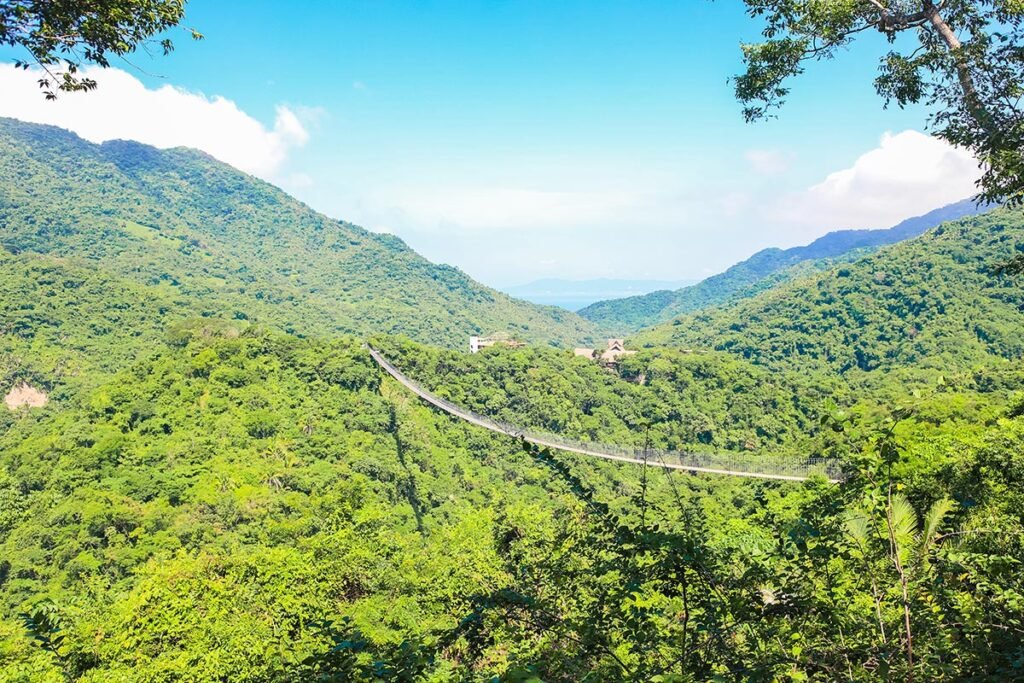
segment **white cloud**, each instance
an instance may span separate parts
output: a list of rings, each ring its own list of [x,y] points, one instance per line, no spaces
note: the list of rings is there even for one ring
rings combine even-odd
[[[795,156],[790,152],[774,149],[749,149],[744,153],[744,157],[752,170],[760,175],[773,176],[782,175],[791,168]]]
[[[821,182],[803,191],[783,199],[773,212],[776,219],[790,223],[797,227],[812,228],[819,234],[833,229],[854,228],[889,227],[904,219],[971,196],[976,192],[975,182],[980,175],[976,160],[970,153],[938,139],[913,130],[907,130],[896,134],[890,133],[883,135],[878,147],[861,155],[851,167],[830,174]]]
[[[37,86],[38,72],[20,70],[11,65],[0,65],[0,115],[32,122],[51,124],[66,128],[93,142],[115,139],[130,139],[164,148],[183,146],[197,148],[242,170],[270,180],[282,180],[280,174],[291,152],[309,141],[308,124],[323,113],[316,109],[277,106],[273,128],[269,128],[239,108],[235,102],[219,96],[209,97],[170,85],[149,89],[131,74],[119,69],[86,68],[83,75],[97,79],[99,86],[94,92],[61,94],[56,102],[46,101]]]

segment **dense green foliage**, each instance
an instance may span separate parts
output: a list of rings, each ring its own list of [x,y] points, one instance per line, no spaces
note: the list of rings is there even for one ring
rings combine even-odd
[[[84,395],[16,416],[0,436],[0,495],[3,499],[0,589],[6,618],[0,623],[0,681],[304,680],[314,672],[347,672],[351,680],[483,680],[496,675],[518,681],[532,671],[544,680],[709,680],[717,676],[762,678],[903,676],[903,585],[913,608],[914,664],[921,675],[1011,675],[1021,661],[1022,593],[1021,418],[998,419],[979,433],[946,434],[898,453],[893,436],[865,449],[859,472],[842,488],[695,478],[518,451],[516,445],[431,412],[385,381],[357,344],[194,327]],[[919,533],[917,516],[949,496],[948,513]],[[897,531],[903,578],[881,536],[889,518]]]
[[[186,151],[159,152],[126,145],[92,146],[48,128],[28,127],[45,141],[12,147],[32,185],[3,186],[0,264],[0,393],[25,380],[50,396],[45,408],[0,409],[0,683],[223,681],[457,681],[1014,680],[1024,672],[1024,374],[1021,364],[1022,289],[989,267],[1021,251],[1021,216],[1005,211],[953,225],[863,259],[649,333],[671,344],[624,357],[616,371],[543,344],[521,349],[494,347],[474,355],[428,346],[387,332],[430,338],[470,319],[461,309],[430,319],[441,299],[454,308],[465,296],[442,297],[427,265],[395,242],[322,219],[266,187]],[[568,436],[634,445],[841,456],[849,477],[841,486],[816,477],[803,484],[685,474],[538,450],[431,410],[381,373],[358,340],[333,331],[361,329],[409,374],[450,399],[502,419]],[[338,307],[362,307],[358,321],[327,306],[318,287],[341,286],[331,263],[344,268],[354,291]],[[401,287],[423,287],[424,305],[415,317],[388,298]],[[95,157],[111,153],[140,176]]]
[[[538,348],[515,350],[495,347],[470,356],[382,338],[373,341],[403,371],[444,398],[501,421],[540,431],[582,440],[641,447],[645,445],[672,450],[802,452],[817,432],[816,416],[826,401],[835,397],[836,387],[829,383],[814,386],[795,375],[774,374],[741,359],[717,352],[693,354],[670,349],[652,350],[624,358],[618,372],[610,372],[598,364],[565,351]]]
[[[980,209],[973,200],[965,200],[907,220],[887,230],[848,230],[831,232],[805,246],[786,249],[766,249],[716,275],[690,286],[674,291],[663,290],[644,295],[594,303],[579,311],[580,315],[612,333],[625,334],[668,321],[676,317],[751,296],[786,281],[799,279],[811,273],[829,269],[837,264],[859,260],[877,248],[915,237],[944,222],[977,213]]]
[[[389,671],[393,681],[409,666],[431,681],[479,678],[531,668],[547,680],[642,680],[674,672],[700,681],[719,674],[773,678],[801,672],[830,679],[836,670],[901,672],[902,587],[884,545],[851,533],[849,518],[863,513],[874,524],[899,511],[908,558],[920,670],[1011,672],[1020,652],[1020,503],[1022,428],[1020,418],[993,421],[979,432],[938,429],[884,469],[868,449],[859,475],[843,489],[658,475],[630,468],[517,452],[516,445],[429,411],[386,382],[354,341],[323,343],[220,326],[183,328],[99,387],[8,420],[0,440],[0,493],[3,499],[0,587],[5,613],[0,652],[4,680],[300,680],[312,670]],[[925,542],[916,540],[905,506],[890,512],[884,502],[890,476],[921,512],[945,495],[958,502]],[[534,369],[541,383],[553,358],[585,363],[556,352],[496,350],[470,360],[498,368],[512,360]],[[37,636],[58,638],[51,650],[32,645],[16,614],[25,613]],[[836,434],[848,454],[856,454],[864,439],[847,430]],[[460,356],[423,349],[422,369]],[[941,530],[974,532],[955,543],[934,543]],[[679,357],[676,366],[716,368],[716,360]],[[327,656],[335,642],[360,644],[356,651]],[[722,373],[732,380],[752,371],[742,365]],[[414,361],[417,349],[406,343],[404,359]],[[581,376],[595,382],[599,376],[579,366]],[[608,414],[624,407],[609,400]]]
[[[515,482],[527,498],[542,480],[530,467],[507,468],[497,456],[515,448],[437,421],[429,412],[381,389],[379,374],[355,342],[316,343],[249,332],[230,339],[198,327],[180,349],[156,350],[89,394],[15,419],[2,436],[0,591],[9,617],[45,597],[55,602],[64,644],[59,661],[31,648],[14,620],[5,622],[1,680],[34,680],[59,664],[84,680],[166,680],[170,676],[194,680],[264,680],[296,670],[304,657],[328,646],[319,623],[342,612],[380,642],[399,640],[449,623],[468,608],[468,597],[501,584],[498,565],[487,561],[490,542],[486,506],[498,483]],[[502,497],[509,503],[521,495],[510,492]]]
[[[85,384],[94,384],[147,350],[152,343],[162,340],[170,324],[187,313],[187,306],[168,288],[147,287],[106,275],[102,271],[76,266],[44,256],[12,256],[0,250],[0,375],[1,387],[8,387],[18,380],[26,380],[48,391],[73,393],[73,388]]]
[[[497,420],[537,432],[554,434],[583,441],[688,452],[748,453],[752,456],[823,457],[847,461],[889,410],[915,394],[927,404],[901,424],[901,434],[914,441],[941,435],[975,433],[1002,415],[1024,385],[1024,366],[1001,363],[942,374],[926,367],[902,367],[888,371],[839,375],[831,371],[809,372],[770,369],[721,351],[691,352],[668,348],[648,349],[622,359],[615,372],[564,351],[537,348],[517,350],[495,347],[471,356],[381,336],[372,342],[406,373],[443,398]],[[870,430],[848,428],[837,434],[829,421],[838,414]]]
[[[590,338],[590,324],[568,311],[521,302],[476,283],[458,269],[427,262],[394,236],[371,233],[351,224],[327,219],[275,188],[190,149],[161,150],[122,140],[95,146],[62,129],[0,119],[0,247],[13,254],[43,253],[153,288],[162,296],[177,300],[196,314],[248,320],[298,334],[401,332],[424,342],[463,347],[471,334],[508,333],[532,342],[570,344]]]
[[[378,647],[452,628],[474,608],[472,596],[496,591],[512,582],[497,550],[502,518],[555,520],[555,510],[576,504],[511,443],[437,416],[386,384],[355,342],[323,343],[236,329],[214,322],[176,329],[167,345],[151,346],[108,382],[75,395],[66,392],[40,412],[6,416],[0,441],[0,494],[3,500],[0,587],[5,615],[0,652],[4,680],[60,680],[59,670],[76,680],[236,679],[287,680],[305,667],[303,660],[332,644],[324,620],[346,618]],[[20,612],[61,631],[57,655],[32,647],[14,616]],[[622,493],[636,492],[638,472],[585,464],[590,480]],[[496,654],[517,638],[513,630],[492,648]],[[500,658],[483,661],[494,671],[504,667]]]

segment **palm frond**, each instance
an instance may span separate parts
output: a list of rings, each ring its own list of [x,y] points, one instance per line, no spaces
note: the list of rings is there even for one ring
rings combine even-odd
[[[893,536],[901,561],[905,564],[909,557],[910,552],[916,544],[916,537],[918,529],[918,521],[916,512],[908,499],[900,492],[892,494],[890,508],[888,512]]]
[[[847,512],[844,521],[844,525],[847,535],[853,540],[860,550],[865,550],[868,544],[870,523],[868,514],[862,509],[852,509]]]
[[[944,518],[954,509],[955,503],[950,499],[945,497],[936,501],[929,509],[924,518],[923,528],[921,542],[921,554],[924,558],[938,535]]]

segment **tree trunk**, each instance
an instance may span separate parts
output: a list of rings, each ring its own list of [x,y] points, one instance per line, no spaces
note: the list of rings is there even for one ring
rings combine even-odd
[[[989,115],[982,103],[974,84],[969,65],[962,52],[962,43],[946,21],[941,16],[938,9],[931,0],[924,0],[924,14],[934,30],[941,38],[946,45],[954,61],[958,79],[965,103],[969,113],[984,130],[991,135],[995,133],[991,124]]]

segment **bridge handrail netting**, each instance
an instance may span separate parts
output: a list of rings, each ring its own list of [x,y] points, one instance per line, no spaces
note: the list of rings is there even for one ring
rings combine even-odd
[[[442,410],[465,421],[514,438],[519,438],[538,445],[605,459],[697,472],[706,472],[746,477],[795,481],[803,481],[816,474],[823,475],[833,482],[841,481],[842,473],[838,463],[834,460],[817,457],[800,458],[777,456],[756,456],[732,453],[698,453],[627,447],[619,445],[584,441],[528,429],[491,418],[468,409],[436,395],[408,377],[372,347],[368,347],[371,356],[387,373],[422,399]]]

